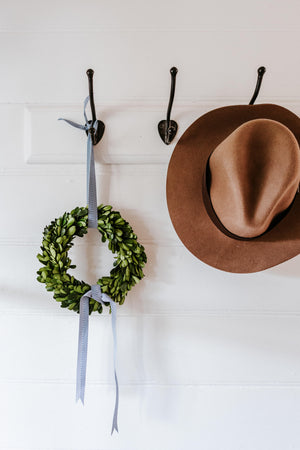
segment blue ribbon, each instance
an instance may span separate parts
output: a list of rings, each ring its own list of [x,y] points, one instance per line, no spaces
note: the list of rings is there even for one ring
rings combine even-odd
[[[98,127],[98,123],[97,119],[94,123],[88,123],[88,119],[86,113],[86,108],[89,101],[89,95],[84,102],[84,116],[86,123],[85,125],[78,124],[72,121],[65,119],[61,118],[57,120],[62,120],[66,122],[72,126],[77,128],[88,132],[87,149],[87,193],[88,215],[88,228],[98,228],[98,222],[97,201],[96,184],[95,169],[94,154],[92,138],[92,132],[96,133]]]
[[[96,285],[92,285],[90,290],[83,295],[80,300],[80,310],[79,327],[78,346],[77,369],[76,392],[76,401],[80,400],[84,404],[86,377],[88,338],[89,312],[89,299],[91,298],[105,306],[105,302],[110,304],[112,319],[112,327],[114,343],[114,373],[116,393],[111,435],[114,430],[118,431],[118,418],[119,390],[116,366],[117,343],[116,330],[116,304],[107,294],[102,293],[100,285]],[[82,125],[66,119],[58,119],[63,120],[72,126],[88,132],[87,149],[87,193],[88,215],[88,228],[98,228],[98,218],[97,201],[96,184],[94,155],[92,137],[92,133],[96,133],[98,125],[97,119],[94,123],[88,123],[86,112],[86,108],[89,101],[89,95],[84,102],[84,116],[86,124]]]
[[[119,391],[116,364],[117,345],[116,328],[116,304],[107,294],[102,293],[100,285],[96,284],[91,286],[91,289],[82,296],[80,302],[80,322],[79,329],[78,348],[77,371],[76,396],[76,401],[81,400],[84,405],[84,401],[86,378],[86,366],[87,358],[88,336],[89,312],[89,299],[91,298],[105,306],[105,303],[109,303],[111,308],[112,320],[112,328],[114,343],[114,373],[116,393],[112,427],[111,434],[112,434],[114,430],[118,431],[118,422],[117,424],[118,417]]]

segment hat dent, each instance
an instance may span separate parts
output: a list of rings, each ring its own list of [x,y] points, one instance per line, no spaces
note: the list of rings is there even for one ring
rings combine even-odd
[[[218,218],[225,228],[235,235],[246,238],[253,238],[266,232],[273,220],[290,206],[294,198],[298,188],[300,177],[300,155],[298,143],[294,135],[287,127],[276,121],[268,119],[256,119],[244,123],[230,134],[213,152],[209,160],[209,166],[211,174],[210,196],[212,205]]]

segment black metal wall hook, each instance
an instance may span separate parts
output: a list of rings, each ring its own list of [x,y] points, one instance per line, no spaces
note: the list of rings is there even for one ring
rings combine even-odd
[[[178,70],[175,66],[170,69],[171,79],[171,88],[166,120],[161,120],[158,125],[159,135],[166,145],[170,144],[176,135],[178,129],[178,125],[175,121],[170,119],[173,102],[175,93],[176,77]]]
[[[266,71],[266,67],[262,66],[258,68],[257,72],[258,74],[257,81],[254,93],[249,103],[249,105],[253,105],[259,93],[263,77]]]
[[[93,78],[94,72],[92,69],[88,69],[86,73],[88,77],[89,89],[90,106],[91,108],[92,120],[87,121],[89,124],[93,123],[97,120],[98,120],[98,127],[96,133],[95,132],[93,128],[90,129],[93,145],[95,145],[99,143],[104,133],[105,129],[105,124],[101,121],[97,119],[96,119],[96,115],[94,99],[93,84]]]

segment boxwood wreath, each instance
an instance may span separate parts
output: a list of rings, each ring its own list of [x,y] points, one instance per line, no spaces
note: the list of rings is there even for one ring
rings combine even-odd
[[[79,312],[80,300],[84,293],[90,290],[91,286],[83,281],[78,280],[66,271],[76,267],[68,256],[68,252],[73,245],[73,241],[76,236],[82,237],[88,232],[88,209],[84,207],[77,207],[70,212],[66,212],[60,217],[52,221],[43,231],[42,252],[36,256],[43,265],[38,271],[37,281],[46,284],[46,290],[54,292],[53,296],[56,301],[61,302],[61,307]],[[144,277],[143,268],[147,260],[143,246],[138,243],[137,238],[128,222],[122,218],[119,212],[113,210],[111,206],[101,204],[98,208],[98,229],[102,236],[102,242],[108,241],[108,249],[117,254],[109,276],[104,276],[96,282],[101,286],[101,290],[117,303],[123,304],[128,291]],[[89,304],[89,314],[95,311],[102,313],[103,308],[100,303],[91,298]]]

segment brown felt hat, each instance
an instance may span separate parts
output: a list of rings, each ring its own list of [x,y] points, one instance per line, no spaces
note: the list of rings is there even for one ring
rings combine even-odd
[[[202,116],[187,129],[176,145],[169,164],[167,179],[167,200],[170,216],[175,229],[183,244],[200,260],[214,267],[225,271],[237,273],[249,273],[263,270],[288,260],[300,253],[300,197],[298,193],[300,178],[300,118],[281,106],[270,104],[230,106],[216,109]]]

